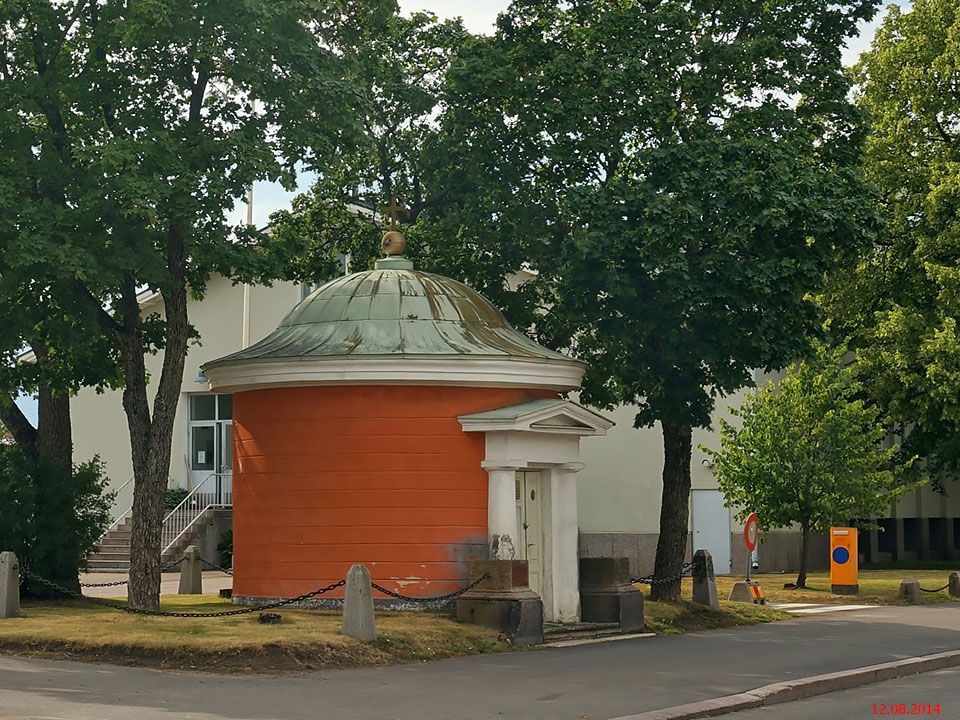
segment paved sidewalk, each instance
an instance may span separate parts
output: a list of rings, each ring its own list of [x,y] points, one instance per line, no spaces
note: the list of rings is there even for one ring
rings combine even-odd
[[[203,593],[216,594],[220,589],[232,587],[232,577],[220,571],[203,571]],[[127,573],[86,573],[80,575],[80,583],[103,583],[114,582],[127,579]],[[93,597],[121,597],[125,598],[127,594],[125,585],[119,586],[95,588],[83,588],[83,594]],[[179,572],[168,572],[161,575],[161,595],[177,594],[179,586]]]
[[[868,610],[881,607],[874,605],[860,605],[852,604],[848,605],[826,604],[804,603],[767,603],[768,607],[784,611],[794,615],[811,615],[859,610]]]
[[[922,715],[928,718],[950,720],[960,717],[960,667],[885,682],[775,706],[755,709],[719,716],[727,720],[855,720],[875,720],[883,712],[892,718]]]
[[[741,692],[775,682],[864,666],[900,658],[960,648],[960,603],[914,607],[888,607],[803,618],[770,624],[715,632],[639,639],[569,648],[539,650],[390,667],[323,672],[281,677],[223,676],[37,660],[0,656],[0,718],[69,718],[73,720],[171,720],[175,718],[254,720],[386,720],[415,718],[425,720],[517,718],[552,720],[599,720]]]

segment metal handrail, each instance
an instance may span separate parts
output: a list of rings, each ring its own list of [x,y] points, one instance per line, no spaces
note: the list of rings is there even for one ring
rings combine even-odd
[[[180,504],[168,514],[164,520],[161,538],[162,554],[167,552],[197,521],[206,511],[213,508],[232,507],[232,489],[225,492],[220,485],[220,479],[227,476],[232,477],[232,473],[212,473],[193,488]]]
[[[114,519],[101,536],[101,540],[110,532],[120,526],[125,519],[132,513],[132,499],[130,505]],[[120,496],[121,492],[133,483],[136,476],[132,476],[118,488],[114,492],[114,503]]]

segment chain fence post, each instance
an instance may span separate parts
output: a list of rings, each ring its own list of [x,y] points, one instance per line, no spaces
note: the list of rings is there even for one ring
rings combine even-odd
[[[376,638],[375,619],[372,595],[372,579],[369,571],[363,564],[354,564],[347,573],[343,609],[342,634],[366,642],[371,642]]]
[[[711,554],[706,549],[698,549],[693,556],[693,571],[692,575],[693,593],[693,602],[710,607],[714,610],[720,610],[714,567]]]
[[[185,595],[202,594],[202,566],[198,550],[195,546],[191,545],[186,548],[181,565],[180,572],[178,594]]]
[[[20,608],[19,565],[15,553],[11,551],[0,552],[0,619],[19,617]]]
[[[920,604],[922,600],[920,583],[917,579],[908,576],[901,581],[899,593],[900,598],[914,604]]]

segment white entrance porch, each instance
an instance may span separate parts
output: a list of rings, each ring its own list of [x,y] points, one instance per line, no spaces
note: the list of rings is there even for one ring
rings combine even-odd
[[[580,460],[580,438],[604,434],[613,425],[611,421],[569,400],[544,399],[459,417],[464,432],[485,432],[486,456],[483,465],[488,475],[488,540],[491,559],[527,559],[529,564],[531,588],[542,597],[545,621],[577,622],[580,616],[578,562],[578,532],[576,474],[584,467]]]

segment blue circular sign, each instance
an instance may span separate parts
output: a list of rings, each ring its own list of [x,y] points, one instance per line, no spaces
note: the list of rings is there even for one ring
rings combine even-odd
[[[846,548],[842,547],[838,547],[833,550],[832,556],[833,560],[836,564],[844,564],[849,560],[850,556],[849,552]]]

